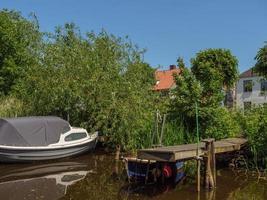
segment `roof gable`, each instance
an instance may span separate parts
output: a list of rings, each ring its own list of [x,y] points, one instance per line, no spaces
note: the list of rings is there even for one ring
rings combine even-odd
[[[161,90],[167,90],[171,89],[171,87],[175,84],[174,75],[174,74],[178,74],[177,75],[181,73],[181,70],[178,68],[174,68],[174,69],[159,71],[158,69],[155,73],[155,77],[157,82],[156,83],[153,89],[154,90],[160,91]]]

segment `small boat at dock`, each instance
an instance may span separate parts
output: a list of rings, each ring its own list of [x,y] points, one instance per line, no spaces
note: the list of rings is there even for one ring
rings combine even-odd
[[[46,160],[57,159],[81,154],[94,149],[97,143],[98,133],[89,134],[85,129],[72,127],[68,122],[58,117],[46,116],[48,117],[30,117],[8,118],[4,118],[0,119],[0,162],[24,162]]]
[[[184,163],[180,161],[171,163],[169,162],[156,162],[158,161],[140,159],[133,157],[124,157],[123,159],[125,163],[125,167],[127,172],[128,179],[129,181],[138,182],[146,182],[144,183],[152,182],[156,182],[160,180],[171,180],[176,183],[178,183],[185,175],[183,169],[183,167]]]

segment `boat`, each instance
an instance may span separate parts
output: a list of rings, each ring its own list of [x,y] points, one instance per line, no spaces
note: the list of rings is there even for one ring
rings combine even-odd
[[[58,117],[46,116],[42,116],[38,117],[29,117],[7,118],[0,118],[0,162],[25,162],[57,159],[81,154],[94,149],[96,145],[98,136],[98,131],[90,135],[85,129],[81,128],[71,127],[68,122]]]
[[[140,182],[147,183],[156,182],[164,180],[170,180],[173,182],[177,183],[184,178],[185,174],[183,170],[184,162],[180,161],[175,162],[171,163],[165,162],[158,162],[154,160],[149,160],[141,159],[134,157],[124,157],[123,160],[124,161],[128,179],[131,182]]]
[[[123,157],[123,161],[124,161],[128,179],[129,182],[154,183],[162,181],[168,181],[178,183],[186,176],[183,170],[184,163],[183,161],[169,162],[141,159],[137,156],[138,157],[129,157],[125,156],[127,157]],[[157,110],[156,117],[157,121],[155,127],[161,126],[161,131],[160,136],[158,131],[156,130],[152,138],[151,142],[153,148],[162,146],[162,141],[164,130],[164,126],[166,118],[166,113],[163,116],[162,124],[159,124],[159,118],[162,118]],[[158,144],[153,144],[154,137],[158,137],[160,140]]]

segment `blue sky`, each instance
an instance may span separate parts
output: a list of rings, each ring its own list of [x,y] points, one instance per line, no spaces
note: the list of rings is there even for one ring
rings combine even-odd
[[[42,31],[53,31],[55,26],[62,25],[66,22],[74,22],[81,28],[82,32],[91,31],[99,32],[103,28],[110,33],[123,37],[128,35],[133,42],[138,44],[139,47],[148,49],[144,57],[145,61],[155,67],[160,66],[168,66],[176,63],[177,56],[182,56],[189,67],[190,59],[200,50],[208,48],[229,48],[239,61],[239,68],[241,72],[249,68],[255,63],[254,58],[259,48],[263,46],[265,41],[267,41],[267,0],[59,0],[1,0],[0,8],[6,8],[20,10],[24,16],[28,16],[30,12],[34,12],[38,17]]]

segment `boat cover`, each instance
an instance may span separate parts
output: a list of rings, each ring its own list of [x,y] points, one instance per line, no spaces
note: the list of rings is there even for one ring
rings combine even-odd
[[[46,146],[50,144],[56,143],[60,140],[60,135],[70,130],[70,126],[68,122],[58,117],[52,117],[30,117],[8,118],[0,118],[0,145],[15,146]]]

